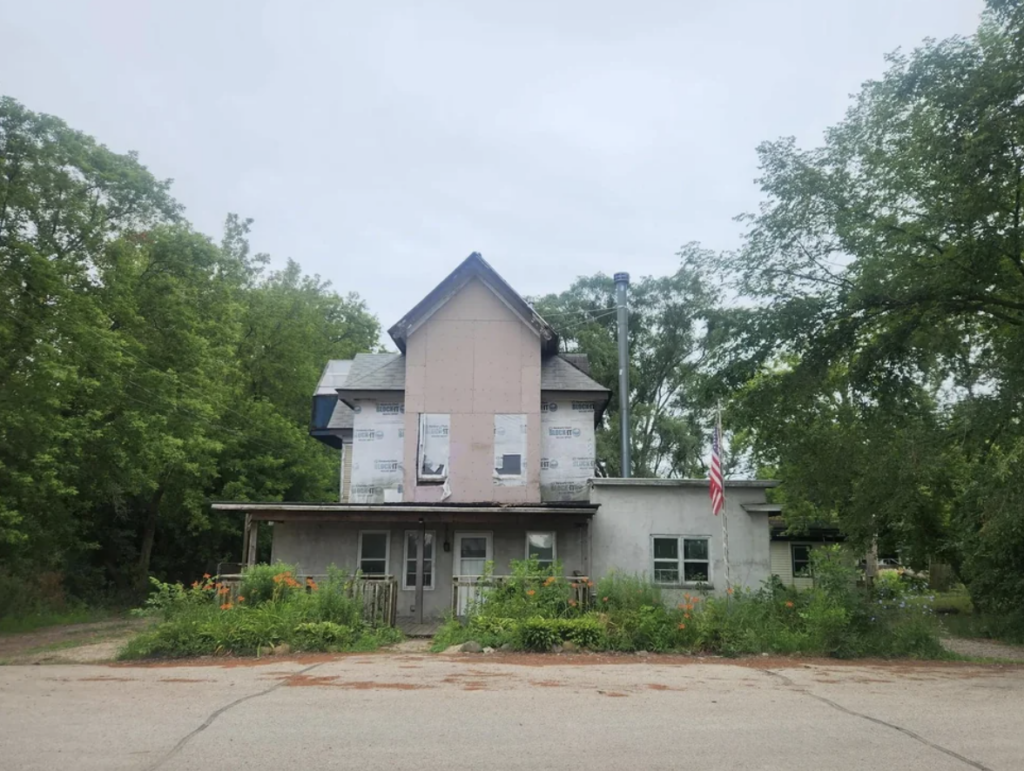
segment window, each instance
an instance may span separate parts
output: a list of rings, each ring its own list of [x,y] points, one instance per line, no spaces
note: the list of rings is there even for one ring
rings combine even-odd
[[[710,578],[709,542],[708,538],[683,538],[684,548],[683,559],[684,582],[697,582],[708,583]]]
[[[654,537],[654,582],[659,583],[679,583],[679,537]]]
[[[810,561],[811,546],[806,544],[791,544],[792,566],[792,572],[794,577],[810,577],[811,573],[811,559]]]
[[[389,533],[385,531],[361,531],[359,538],[359,570],[365,575],[386,575],[388,571],[389,545]]]
[[[526,534],[526,559],[536,558],[541,567],[551,567],[556,557],[556,536],[554,532],[532,532]]]
[[[710,566],[709,537],[654,536],[652,540],[653,562],[653,574],[655,583],[672,584],[710,583],[711,577]]]
[[[497,484],[522,484],[524,480],[526,451],[527,427],[526,416],[521,414],[495,414],[494,427],[494,458],[495,480]]]
[[[449,456],[449,448],[450,414],[421,414],[419,427],[418,468],[418,480],[440,482],[448,478]]]
[[[406,531],[405,536],[403,586],[403,590],[414,590],[416,586],[417,544],[417,531]],[[424,535],[423,584],[424,590],[429,590],[434,588],[433,578],[434,532],[428,530]]]

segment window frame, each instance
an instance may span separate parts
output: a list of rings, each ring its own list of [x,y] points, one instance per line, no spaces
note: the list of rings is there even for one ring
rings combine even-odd
[[[403,536],[403,553],[401,590],[406,591],[416,591],[415,583],[407,584],[410,558],[414,562],[413,573],[415,573],[415,558],[409,557],[410,536],[414,537],[421,531],[415,530],[405,530]],[[429,535],[431,542],[432,555],[429,559],[431,563],[430,584],[424,583],[423,587],[424,591],[433,591],[436,585],[436,548],[437,542],[436,531],[427,529],[424,533],[424,544]],[[424,562],[428,561],[425,554]]]
[[[449,478],[451,452],[450,447],[451,413],[419,413],[417,443],[416,477],[419,484],[437,484],[445,482]],[[444,470],[441,474],[424,474],[423,465],[425,446],[425,427],[429,417],[443,415],[448,418],[449,442],[449,448],[448,455],[443,466]]]
[[[790,542],[790,549],[791,574],[794,579],[799,578],[813,578],[811,563],[811,552],[814,546],[809,543],[798,543]],[[802,571],[798,572],[797,567],[797,561],[795,549],[802,548],[807,550],[807,558],[801,562],[806,562],[806,568]]]
[[[701,534],[678,535],[674,534],[651,534],[650,539],[651,580],[658,585],[687,588],[705,587],[714,588],[713,563],[711,546],[713,540],[710,535]],[[677,556],[675,560],[655,557],[655,543],[657,539],[673,540],[677,541]],[[686,540],[693,541],[705,541],[707,545],[707,560],[686,559],[685,555]],[[685,566],[687,564],[707,564],[707,581],[690,581],[685,578]],[[658,580],[656,563],[665,563],[675,562],[678,577],[676,581]]]
[[[513,455],[518,454],[520,458],[520,472],[517,474],[504,474],[497,471],[497,467],[494,468],[494,476],[496,480],[505,481],[525,480],[527,475],[528,426],[528,416],[524,413],[495,413],[493,431],[496,436],[498,425],[498,419],[501,417],[516,417],[521,418],[521,425],[523,426],[521,451],[518,453],[505,453],[502,455]],[[494,442],[492,456],[496,454],[496,442]]]
[[[545,565],[542,561],[538,560],[543,567],[552,567],[557,560],[557,531],[548,531],[530,530],[525,533],[525,539],[524,548],[526,561],[530,559],[530,543],[529,539],[531,535],[550,535],[552,540],[552,555],[549,564]]]
[[[357,569],[363,576],[386,576],[390,575],[389,571],[390,565],[390,548],[391,532],[388,530],[360,530],[359,533],[357,551]],[[385,569],[383,573],[367,573],[362,570],[364,535],[385,535]]]

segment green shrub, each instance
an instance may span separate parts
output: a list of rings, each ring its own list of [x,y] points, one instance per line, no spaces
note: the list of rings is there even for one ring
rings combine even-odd
[[[294,577],[297,575],[295,566],[280,562],[272,564],[259,564],[243,568],[240,592],[251,606],[257,605],[275,600],[281,600],[304,591],[303,585]]]
[[[292,644],[297,650],[314,651],[329,651],[350,646],[358,636],[358,632],[351,627],[329,621],[304,622],[296,626],[292,638]]]
[[[515,647],[525,650],[534,651],[548,651],[557,643],[561,641],[560,631],[556,623],[556,619],[533,617],[519,622],[516,637]]]
[[[154,592],[143,612],[162,614],[162,623],[132,639],[119,654],[121,658],[188,657],[207,655],[260,655],[284,641],[297,650],[369,650],[401,640],[401,634],[390,628],[369,630],[362,617],[362,600],[351,596],[351,583],[344,573],[332,570],[321,586],[312,581],[301,585],[288,565],[256,566],[246,572],[238,599],[233,603],[209,577],[187,589],[179,585],[153,582]]]
[[[641,576],[624,574],[613,570],[598,581],[595,590],[595,605],[600,611],[617,610],[638,610],[642,607],[651,607],[663,604],[661,588]]]

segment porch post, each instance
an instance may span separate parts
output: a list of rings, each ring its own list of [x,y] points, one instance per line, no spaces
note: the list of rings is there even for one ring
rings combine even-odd
[[[244,522],[242,551],[240,558],[240,563],[243,565],[247,563],[252,523],[252,517],[251,513],[246,513]]]
[[[423,624],[424,574],[425,522],[421,518],[420,525],[417,531],[416,569],[415,599],[417,624]],[[436,554],[434,557],[434,570],[436,574]],[[436,549],[436,543],[431,546]],[[403,570],[407,569],[403,564]]]
[[[258,521],[252,521],[251,524],[250,534],[248,544],[248,552],[246,560],[246,565],[251,567],[256,564],[258,537]]]

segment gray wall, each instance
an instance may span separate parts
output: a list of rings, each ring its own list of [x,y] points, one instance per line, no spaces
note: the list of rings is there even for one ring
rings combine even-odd
[[[726,588],[721,516],[712,515],[707,485],[695,486],[675,483],[671,480],[644,480],[643,487],[636,484],[618,484],[616,480],[594,480],[590,502],[601,504],[593,522],[593,574],[600,577],[613,568],[625,573],[652,575],[653,559],[652,535],[709,536],[713,593],[724,595]],[[765,503],[764,488],[727,488],[725,514],[728,518],[731,579],[733,586],[757,587],[770,576],[770,533],[767,513],[748,514],[742,507],[742,503]],[[674,591],[670,588],[667,598],[672,602],[688,588],[680,586]]]
[[[295,564],[300,575],[322,575],[332,565],[353,572],[357,569],[359,531],[364,530],[385,530],[390,533],[389,572],[397,577],[401,588],[404,533],[416,526],[333,523],[292,523],[274,524],[272,560]],[[438,545],[436,558],[434,590],[424,590],[424,616],[439,617],[451,608],[452,594],[451,583],[456,532],[486,532],[492,534],[492,551],[495,575],[509,574],[511,560],[524,560],[526,551],[526,531],[556,531],[556,558],[562,561],[565,575],[571,576],[574,571],[585,572],[585,558],[586,542],[585,529],[571,525],[559,527],[541,522],[529,528],[515,528],[492,526],[447,526],[447,536],[453,551],[445,552],[442,547],[445,537],[445,525],[428,526],[427,530],[434,530]],[[414,616],[415,590],[399,590],[398,616]]]

